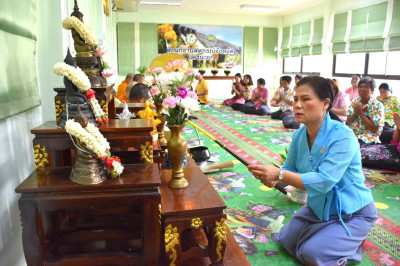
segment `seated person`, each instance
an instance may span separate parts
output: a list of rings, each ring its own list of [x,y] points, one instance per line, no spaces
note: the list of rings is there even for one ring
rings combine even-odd
[[[199,102],[203,105],[207,105],[209,103],[208,96],[209,87],[208,83],[199,72],[195,77],[196,80],[198,80],[198,83],[195,88],[195,91],[197,94]]]
[[[302,75],[299,74],[295,75],[295,79],[294,77],[295,83],[295,87],[293,88],[296,88],[299,81],[303,78]]]
[[[283,88],[278,91],[278,98],[274,99],[276,103],[280,104],[280,108],[278,111],[271,113],[271,118],[278,119],[282,120],[285,128],[290,128],[295,129],[299,128],[300,124],[296,120],[292,107],[293,103],[294,93],[293,89],[290,88],[290,84],[293,79],[289,76],[282,76],[282,84]]]
[[[351,101],[355,98],[359,96],[358,85],[359,82],[362,77],[360,74],[356,74],[352,75],[351,83],[352,87],[349,87],[349,88],[345,90],[345,93],[349,95],[350,102]]]
[[[400,103],[396,96],[391,95],[392,91],[391,87],[386,83],[382,83],[379,87],[380,96],[376,99],[383,104],[385,112],[385,124],[383,128],[382,132],[379,138],[382,144],[389,144],[393,136],[394,131],[395,131],[394,127],[394,123],[393,114],[400,114]]]
[[[129,102],[132,103],[144,103],[151,97],[150,92],[147,86],[141,83],[137,83],[131,88],[129,96]]]
[[[265,86],[265,79],[261,78],[257,80],[257,87],[253,92],[251,99],[252,103],[251,105],[246,104],[242,106],[241,111],[246,114],[256,114],[262,116],[266,115],[270,115],[272,112],[268,106],[268,98],[269,94],[268,90]]]
[[[384,108],[381,102],[371,97],[375,88],[375,80],[369,77],[364,77],[358,82],[359,96],[354,99],[349,107],[346,124],[353,130],[360,144],[380,143],[379,137],[382,131],[384,124]]]
[[[143,84],[145,79],[143,74],[135,74],[133,78],[133,81],[129,83],[124,94],[123,99],[129,99],[130,91],[133,86],[138,83]]]
[[[345,123],[347,119],[347,113],[349,104],[350,106],[350,101],[348,95],[345,93],[341,92],[338,86],[337,85],[338,83],[333,80],[330,80],[331,84],[332,84],[334,100],[333,101],[331,111],[336,115],[337,115],[340,120],[341,121]]]
[[[251,164],[248,168],[250,172],[266,186],[274,187],[279,181],[308,192],[307,203],[291,217],[288,223],[282,227],[279,233],[276,237],[276,241],[303,265],[344,265],[362,259],[362,243],[367,237],[377,218],[377,211],[371,191],[365,184],[365,177],[362,170],[359,145],[351,130],[342,123],[331,119],[328,114],[333,98],[330,82],[320,77],[306,77],[298,83],[294,100],[294,108],[298,121],[305,125],[294,133],[285,162],[281,168],[270,165]]]
[[[222,105],[229,106],[230,106],[234,103],[237,103],[244,104],[245,100],[242,94],[242,93],[244,90],[244,84],[242,80],[240,72],[235,75],[234,84],[233,82],[232,86],[231,94],[234,94],[234,97],[227,99],[223,101]]]
[[[280,104],[276,102],[276,99],[280,98],[279,97],[279,90],[282,90],[283,89],[282,82],[282,77],[280,77],[279,84],[280,82],[279,88],[275,90],[274,94],[271,100],[270,101],[270,105],[274,107],[280,107]]]
[[[253,83],[251,75],[246,74],[243,79],[244,87],[244,91],[243,89],[242,95],[244,99],[244,103],[248,103],[251,104],[251,98],[253,90],[252,85],[253,87]],[[235,110],[240,111],[243,105],[243,103],[234,103],[230,106]]]
[[[124,96],[124,94],[129,83],[133,81],[133,77],[134,77],[133,73],[129,73],[126,77],[124,81],[123,80],[119,86],[118,85],[117,95],[116,93],[116,98],[120,100],[120,101],[124,103],[128,101],[127,100]]]

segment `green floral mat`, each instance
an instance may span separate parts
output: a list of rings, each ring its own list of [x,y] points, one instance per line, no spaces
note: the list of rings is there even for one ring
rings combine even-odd
[[[203,134],[199,132],[201,144],[209,148],[211,155],[210,160],[217,162],[234,161],[234,167],[220,171],[208,174],[208,178],[227,206],[228,226],[252,265],[302,265],[273,241],[280,229],[301,206],[293,202],[277,190],[266,187],[251,175],[247,168],[217,144]],[[250,162],[258,161],[264,164],[278,163],[282,161],[279,155],[290,144],[293,131],[284,128],[281,121],[252,115],[245,115],[222,105],[217,101],[207,106],[202,106],[202,110],[195,114],[198,118],[194,122],[230,147],[244,158]],[[367,184],[372,190],[379,213],[379,218],[369,236],[363,245],[363,261],[356,265],[400,265],[400,173],[368,169],[364,169]],[[193,127],[187,125],[183,132],[189,147],[199,145],[197,136]]]

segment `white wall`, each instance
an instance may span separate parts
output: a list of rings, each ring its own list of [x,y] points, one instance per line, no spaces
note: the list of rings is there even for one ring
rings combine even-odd
[[[15,193],[15,188],[35,169],[33,155],[32,137],[30,130],[42,123],[41,115],[42,111],[40,107],[29,110],[24,113],[13,116],[4,120],[0,121],[0,145],[1,149],[0,164],[0,218],[0,265],[26,265],[22,247],[21,228],[18,204],[18,200],[21,196]]]

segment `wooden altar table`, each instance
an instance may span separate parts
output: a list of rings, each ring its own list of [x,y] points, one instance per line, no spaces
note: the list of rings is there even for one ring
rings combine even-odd
[[[225,223],[226,215],[224,211],[226,207],[224,202],[212,186],[207,178],[196,164],[193,159],[188,157],[188,165],[184,170],[184,174],[189,184],[187,188],[183,189],[169,189],[168,184],[172,174],[171,170],[161,170],[161,221],[162,231],[165,236],[164,243],[166,247],[165,254],[165,259],[169,265],[175,264],[180,265],[186,260],[195,257],[209,257],[211,261],[214,265],[222,264],[226,245],[226,232],[227,228]]]
[[[27,264],[31,266],[44,265],[158,265],[160,245],[160,183],[159,172],[157,164],[139,165],[126,165],[120,179],[108,179],[97,185],[84,186],[71,182],[69,178],[71,167],[39,168],[17,187],[15,191],[22,194],[19,203],[22,226],[22,236],[24,252]]]
[[[109,121],[100,125],[99,130],[110,143],[112,153],[116,155],[121,154],[121,159],[123,163],[139,163],[140,159],[140,153],[132,151],[140,151],[140,146],[148,142],[152,143],[152,139],[149,132],[153,130],[152,120],[148,119],[132,119],[128,120],[122,119],[110,119]],[[33,140],[33,144],[35,151],[35,155],[39,153],[43,156],[48,156],[49,166],[71,166],[72,162],[74,146],[70,136],[66,133],[65,129],[57,127],[55,121],[50,121],[30,130],[35,136]],[[158,143],[153,148],[153,156],[158,157],[161,153],[161,148]]]

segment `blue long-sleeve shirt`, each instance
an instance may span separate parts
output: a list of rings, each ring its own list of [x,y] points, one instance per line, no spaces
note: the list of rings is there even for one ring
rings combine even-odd
[[[308,194],[308,199],[307,204],[321,221],[329,221],[329,216],[337,214],[342,223],[341,214],[350,214],[355,212],[367,205],[373,200],[371,192],[364,184],[365,178],[362,171],[360,150],[358,142],[353,132],[346,126],[342,123],[331,119],[327,113],[310,152],[309,148],[306,127],[302,127],[294,133],[292,141],[283,169],[301,174],[302,181]]]

